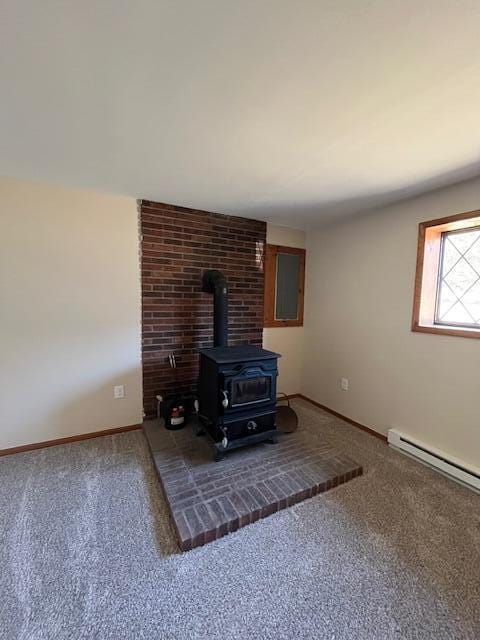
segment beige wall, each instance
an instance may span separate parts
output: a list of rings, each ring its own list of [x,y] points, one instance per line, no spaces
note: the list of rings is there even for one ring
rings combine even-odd
[[[309,397],[383,433],[393,426],[472,465],[480,466],[480,340],[416,333],[410,331],[416,258],[417,224],[422,221],[480,208],[480,179],[432,193],[308,235],[307,254],[305,357],[303,392]],[[340,391],[340,377],[348,377],[350,384],[349,392]]]
[[[0,292],[2,304],[0,334],[0,449],[141,422],[142,416],[140,337],[140,300],[137,215],[135,200],[0,178]],[[410,332],[418,222],[480,207],[480,183],[478,179],[307,234],[306,327],[264,329],[264,347],[281,352],[279,390],[290,394],[300,392],[385,434],[391,425],[472,465],[480,465],[480,421],[478,411],[480,341]],[[302,248],[306,244],[304,232],[268,224],[267,242]],[[126,399],[113,400],[113,385],[125,384]],[[349,378],[349,392],[340,391],[340,377]]]
[[[279,353],[283,356],[279,361],[278,391],[290,394],[300,393],[302,387],[303,345],[304,327],[274,327],[264,329],[263,337],[264,347]],[[300,248],[305,248],[305,231],[267,224],[267,243]]]
[[[4,448],[137,423],[142,419],[140,338],[140,300],[137,214],[135,200],[0,178],[0,288],[1,292],[0,375],[0,448]],[[116,384],[125,384],[126,398],[114,401],[112,388]]]

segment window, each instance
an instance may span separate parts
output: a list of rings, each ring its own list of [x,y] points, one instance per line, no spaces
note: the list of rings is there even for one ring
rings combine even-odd
[[[480,228],[469,228],[463,230],[446,232],[442,233],[439,283],[435,319],[437,324],[458,325],[469,326],[480,329],[480,242]]]
[[[265,285],[264,326],[268,327],[283,326],[303,326],[304,286],[305,260],[305,250],[275,245],[267,245],[265,256]]]
[[[480,338],[480,211],[475,211],[419,224],[419,235],[412,330],[417,331]]]

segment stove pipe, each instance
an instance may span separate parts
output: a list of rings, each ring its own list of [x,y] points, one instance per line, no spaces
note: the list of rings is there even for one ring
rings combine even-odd
[[[202,280],[202,290],[208,293],[212,293],[214,298],[214,347],[224,347],[228,346],[228,295],[227,280],[223,273],[217,270],[208,270],[203,273]]]

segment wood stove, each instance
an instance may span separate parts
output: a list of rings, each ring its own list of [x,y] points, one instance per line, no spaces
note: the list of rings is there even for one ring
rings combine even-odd
[[[276,418],[276,381],[278,373],[277,362],[279,354],[251,345],[228,346],[228,292],[227,281],[221,272],[211,270],[203,274],[203,290],[214,294],[214,347],[200,350],[200,368],[198,386],[199,415],[203,425],[213,439],[216,451],[215,458],[220,460],[228,450],[263,441],[275,442],[277,434],[275,422]]]

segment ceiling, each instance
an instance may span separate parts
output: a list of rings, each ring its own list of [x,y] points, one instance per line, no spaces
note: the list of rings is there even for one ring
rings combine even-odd
[[[267,220],[288,226],[309,228],[337,216],[351,214],[480,174],[480,3],[476,0],[287,0],[41,0],[0,0],[0,115],[1,129],[0,175],[41,180]]]

